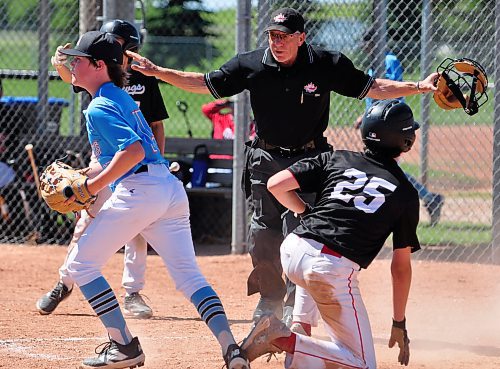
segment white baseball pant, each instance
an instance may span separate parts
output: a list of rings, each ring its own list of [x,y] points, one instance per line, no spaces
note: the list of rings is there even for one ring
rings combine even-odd
[[[139,234],[125,244],[124,255],[124,268],[123,272],[122,283],[127,295],[140,291],[144,288],[145,282],[145,277],[147,250],[147,241]],[[113,194],[108,185],[99,192],[96,200],[87,211],[80,212],[80,217],[75,226],[72,239],[68,247],[67,255],[64,262],[59,269],[60,280],[70,289],[74,283],[69,274],[67,268],[67,259],[70,252],[104,204]],[[92,156],[89,166],[92,170],[87,174],[92,178],[102,171],[102,169],[96,158]]]
[[[323,245],[313,240],[302,238],[294,234],[290,234],[286,237],[281,246],[281,260],[284,272],[293,283],[305,289],[314,300],[317,306],[325,326],[330,341],[316,339],[301,335],[297,335],[295,350],[289,368],[328,369],[345,368],[376,369],[376,361],[373,340],[368,315],[360,294],[357,277],[360,269],[359,265],[346,258],[322,253]]]
[[[70,253],[67,265],[70,276],[78,286],[85,285],[102,276],[101,269],[110,257],[134,236],[140,233],[162,258],[176,286],[188,299],[198,290],[209,285],[197,265],[191,234],[189,218],[189,206],[187,196],[181,181],[171,174],[165,165],[150,165],[148,172],[134,174],[124,179],[116,188],[111,197],[104,205]]]

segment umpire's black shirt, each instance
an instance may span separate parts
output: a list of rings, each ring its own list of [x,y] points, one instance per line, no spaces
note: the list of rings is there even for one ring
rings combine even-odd
[[[302,159],[288,168],[298,182],[301,190],[318,193],[312,212],[301,219],[301,223],[293,232],[299,236],[316,240],[365,268],[370,264],[379,252],[392,232],[394,249],[412,247],[412,252],[420,249],[416,231],[419,219],[419,201],[417,192],[395,160],[388,158],[383,160],[363,153],[338,150],[321,154],[314,158]]]
[[[270,144],[283,147],[299,147],[314,139],[321,138],[328,125],[330,98],[330,90],[345,96],[361,99],[366,95],[373,82],[373,78],[354,67],[351,61],[340,52],[329,52],[304,43],[299,49],[297,59],[293,66],[289,67],[280,66],[273,57],[270,48],[262,48],[237,55],[226,63],[218,70],[205,74],[205,81],[208,88],[215,98],[231,96],[241,92],[246,89],[250,91],[251,104],[255,119],[257,136]]]

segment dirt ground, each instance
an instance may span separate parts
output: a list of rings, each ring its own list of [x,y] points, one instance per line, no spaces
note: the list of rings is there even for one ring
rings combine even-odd
[[[500,266],[470,264],[414,262],[414,277],[407,316],[411,348],[410,369],[500,369]],[[57,270],[66,253],[66,246],[24,246],[0,245],[1,260],[0,275],[2,282],[0,301],[0,368],[44,369],[65,368],[78,368],[81,359],[93,355],[95,346],[107,340],[105,330],[77,289],[51,316],[40,316],[35,308],[35,301],[57,282]],[[156,315],[150,320],[128,320],[132,333],[139,336],[146,355],[146,369],[170,368],[209,368],[220,369],[223,364],[218,344],[198,317],[194,307],[176,292],[159,256],[150,255],[147,262],[146,287],[143,292],[149,299]],[[246,277],[251,268],[250,257],[246,255],[226,255],[227,249],[199,247],[198,258],[201,268],[222,299],[234,333],[239,341],[249,332],[251,315],[257,300],[256,296],[247,297],[245,293]],[[377,260],[370,268],[361,273],[360,284],[371,320],[374,335],[379,368],[399,368],[396,349],[387,349],[387,343],[391,322],[391,297],[389,260]],[[124,292],[120,285],[123,254],[115,254],[103,271],[122,302]],[[267,363],[259,359],[253,363],[252,369],[277,369],[283,367],[283,354]],[[323,329],[318,327],[312,334],[319,337],[325,337]]]

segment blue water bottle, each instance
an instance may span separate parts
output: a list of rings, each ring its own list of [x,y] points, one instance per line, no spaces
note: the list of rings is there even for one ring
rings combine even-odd
[[[192,164],[193,171],[192,175],[191,182],[192,187],[205,187],[207,179],[208,168],[209,156],[208,149],[206,145],[199,145],[195,147],[194,156]]]

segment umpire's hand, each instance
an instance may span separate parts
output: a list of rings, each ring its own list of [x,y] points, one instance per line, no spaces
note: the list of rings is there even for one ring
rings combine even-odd
[[[410,341],[408,337],[407,332],[405,325],[406,320],[399,322],[393,320],[393,325],[391,330],[391,334],[388,345],[390,349],[395,346],[396,341],[400,350],[398,357],[398,362],[402,365],[408,366],[410,356],[410,352],[409,345]]]
[[[127,50],[125,53],[134,60],[138,64],[132,64],[131,67],[134,70],[138,71],[143,74],[147,76],[156,76],[156,72],[158,71],[159,67],[145,57],[144,57],[137,53]]]

